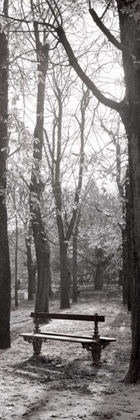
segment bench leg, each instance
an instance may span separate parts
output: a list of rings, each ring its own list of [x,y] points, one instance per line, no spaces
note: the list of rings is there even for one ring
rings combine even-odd
[[[39,355],[41,351],[42,344],[42,340],[38,339],[34,339],[32,344],[33,344],[34,355]]]
[[[93,362],[94,364],[98,364],[100,362],[101,352],[101,348],[100,344],[97,343],[93,344],[93,345],[91,350]]]

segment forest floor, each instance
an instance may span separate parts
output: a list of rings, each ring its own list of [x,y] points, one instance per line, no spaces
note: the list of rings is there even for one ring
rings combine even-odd
[[[29,316],[34,304],[25,303],[11,314],[11,329],[12,343],[11,348],[6,351],[0,350],[0,419],[5,420],[16,419],[43,420],[59,419],[74,420],[101,420],[105,419],[122,420],[133,420],[140,419],[140,383],[133,385],[126,385],[123,381],[128,368],[129,362],[131,342],[130,315],[122,304],[122,297],[105,296],[101,293],[94,295],[93,299],[80,299],[77,305],[72,304],[71,309],[62,312],[93,314],[97,312],[101,315],[106,315],[106,323],[101,323],[99,328],[101,335],[107,335],[116,338],[116,342],[109,345],[102,353],[101,363],[98,367],[93,365],[90,352],[83,350],[81,345],[66,342],[50,341],[43,344],[41,356],[37,359],[32,356],[32,345],[26,342],[18,335],[22,332],[33,331],[33,323]],[[64,332],[87,334],[93,334],[93,323],[54,320],[43,326],[44,330]],[[50,311],[59,310],[59,301],[51,301],[50,306]]]

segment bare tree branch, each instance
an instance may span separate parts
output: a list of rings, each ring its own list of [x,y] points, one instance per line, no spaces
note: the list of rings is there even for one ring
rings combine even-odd
[[[56,30],[59,37],[59,39],[63,46],[66,52],[69,59],[70,64],[74,69],[80,78],[93,94],[100,102],[106,106],[119,112],[120,111],[121,103],[106,97],[101,92],[96,86],[93,82],[86,74],[82,69],[79,64],[74,54],[70,44],[62,27],[59,26]]]
[[[102,15],[101,15],[100,19],[104,19],[103,18],[105,15],[110,6],[111,3],[110,0],[106,7]]]
[[[106,27],[102,21],[101,18],[99,18],[97,14],[93,8],[91,8],[90,7],[89,12],[97,26],[98,26],[107,38],[115,47],[129,56],[132,54],[132,51],[127,47],[118,41],[111,33]]]

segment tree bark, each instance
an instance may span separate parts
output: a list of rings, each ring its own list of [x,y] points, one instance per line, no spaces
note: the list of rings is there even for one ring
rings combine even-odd
[[[127,194],[126,213],[126,222],[127,240],[127,245],[128,263],[128,271],[129,269],[128,278],[128,300],[127,302],[128,310],[131,311],[132,299],[132,291],[133,273],[133,269],[132,265],[133,257],[133,244],[132,225],[131,219],[130,202],[130,191]],[[130,190],[128,185],[127,189]]]
[[[3,349],[10,347],[10,299],[11,279],[10,268],[9,253],[8,240],[7,217],[6,202],[5,198],[6,182],[6,162],[8,142],[7,126],[8,108],[8,68],[7,64],[8,56],[8,44],[6,34],[1,31],[0,34],[0,96],[0,348]]]
[[[68,283],[68,279],[67,260],[67,252],[68,244],[64,241],[60,241],[60,263],[61,281],[61,309],[69,308],[70,306],[69,298]]]
[[[78,232],[81,216],[81,206],[79,206],[78,214],[77,216],[75,225],[73,235],[73,295],[72,293],[73,302],[77,302],[78,295],[77,280],[77,256],[78,238]]]
[[[77,303],[78,292],[77,287],[77,248],[78,234],[77,230],[79,230],[75,228],[75,231],[73,237],[73,290],[72,299],[74,303]]]
[[[123,190],[121,195],[122,205],[122,215],[123,219],[122,234],[122,267],[123,287],[123,304],[126,305],[128,304],[129,289],[129,285],[130,281],[129,282],[130,273],[129,269],[128,250],[128,233],[126,223],[126,218],[128,218],[127,211],[127,205],[126,205],[128,197],[126,197],[126,190],[125,188],[125,192],[123,188]],[[130,247],[130,242],[129,245]]]
[[[122,249],[123,267],[123,304],[126,305],[127,305],[128,301],[128,294],[129,278],[129,274],[128,257],[128,253],[127,238],[127,234],[126,227],[123,227],[122,232]]]
[[[130,184],[131,217],[131,229],[132,255],[132,272],[133,276],[132,289],[132,346],[129,369],[125,380],[130,383],[137,381],[140,367],[140,63],[140,47],[139,43],[140,35],[140,31],[139,22],[135,21],[135,16],[130,14],[134,2],[129,2],[129,8],[128,13],[123,12],[123,7],[128,5],[128,3],[121,0],[117,2],[120,22],[121,41],[122,39],[125,46],[126,44],[131,50],[134,55],[129,57],[123,52],[123,63],[125,76],[126,90],[126,95],[124,104],[124,108],[122,108],[121,114],[128,138],[129,162]],[[137,12],[140,12],[140,5],[137,3]]]
[[[50,251],[49,246],[41,213],[40,199],[43,187],[40,174],[40,166],[42,157],[43,137],[44,113],[45,84],[47,68],[48,68],[48,58],[49,46],[45,41],[44,45],[41,43],[39,37],[38,25],[35,21],[34,27],[36,42],[36,46],[38,65],[38,80],[37,103],[36,124],[34,132],[34,147],[33,158],[34,164],[33,164],[30,187],[30,209],[32,226],[36,252],[37,264],[38,279],[37,284],[37,291],[36,298],[35,309],[41,311],[49,311],[49,293],[50,271]]]
[[[31,231],[32,233],[31,224],[29,221],[29,225],[28,236],[26,232],[26,234],[25,241],[27,257],[27,262],[28,280],[28,300],[31,301],[33,300],[34,287],[35,281],[35,272],[32,257],[31,244],[32,242]]]
[[[125,190],[125,247],[126,251],[123,260],[123,265],[125,260],[125,269],[123,275],[125,279],[126,277],[126,282],[124,294],[124,304],[127,304],[129,312],[130,310],[131,312],[131,302],[132,294],[131,285],[133,280],[133,276],[132,274],[133,270],[132,268],[133,254],[132,243],[133,245],[132,232],[133,227],[131,217],[131,204],[130,185],[129,172],[128,169],[126,173]]]
[[[99,262],[96,269],[95,282],[95,290],[97,291],[101,291],[103,287],[103,273],[102,264],[100,263]]]
[[[19,307],[18,306],[18,222],[17,215],[15,215],[15,227],[16,225],[15,236],[16,236],[15,239],[15,308]]]

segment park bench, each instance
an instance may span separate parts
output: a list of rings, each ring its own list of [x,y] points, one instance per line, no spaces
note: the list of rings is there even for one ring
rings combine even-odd
[[[33,333],[22,333],[20,334],[26,342],[32,343],[34,352],[35,355],[39,355],[41,351],[42,343],[48,340],[53,340],[66,341],[70,343],[74,343],[81,344],[83,348],[85,348],[89,351],[91,351],[92,357],[94,363],[98,363],[100,361],[101,351],[112,342],[116,341],[116,338],[107,337],[103,337],[99,335],[98,322],[105,322],[105,316],[96,314],[92,315],[76,314],[49,313],[35,311],[37,312],[31,312],[30,316],[34,319],[35,327]],[[93,336],[84,336],[69,334],[64,334],[55,332],[45,332],[41,330],[39,323],[39,319],[48,320],[54,319],[61,320],[86,321],[94,322],[94,327]]]

